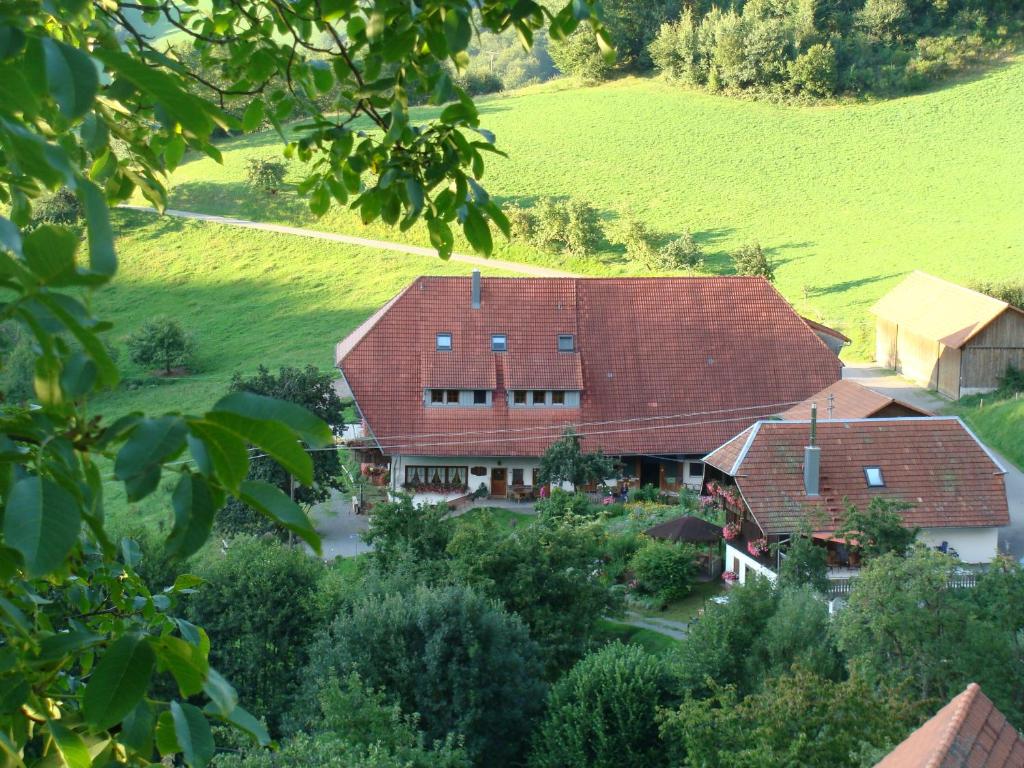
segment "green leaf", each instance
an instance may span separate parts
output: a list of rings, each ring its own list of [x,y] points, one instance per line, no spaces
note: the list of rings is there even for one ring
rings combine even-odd
[[[64,117],[70,120],[84,115],[91,107],[99,85],[98,74],[91,58],[82,51],[50,37],[43,37],[41,41],[44,55],[46,73],[49,90]]]
[[[84,209],[87,227],[91,270],[100,275],[109,276],[114,274],[117,265],[114,247],[114,240],[109,218],[109,210],[105,196],[93,182],[81,176],[77,184],[77,195]]]
[[[51,480],[34,476],[21,478],[13,487],[5,510],[3,525],[5,543],[20,552],[24,559],[28,575],[32,577],[44,575],[60,567],[77,540],[81,524],[81,517],[77,501],[72,495]]]
[[[493,245],[490,230],[483,216],[475,205],[468,205],[463,223],[463,229],[467,239],[475,250],[488,256],[492,253]]]
[[[14,255],[18,256],[22,256],[22,242],[20,232],[16,225],[7,218],[0,216],[0,247],[4,248]]]
[[[58,720],[48,720],[47,725],[64,763],[67,768],[91,768],[92,761],[85,743],[79,735],[65,726]]]
[[[142,756],[147,757],[153,752],[153,734],[155,722],[155,715],[153,709],[147,701],[143,700],[124,718],[119,736],[119,740]]]
[[[214,405],[213,412],[228,412],[256,420],[280,421],[296,432],[300,438],[312,447],[324,447],[334,442],[330,426],[304,408],[289,402],[247,392],[234,392],[224,397]]]
[[[214,742],[208,721],[202,711],[190,704],[173,701],[171,705],[171,714],[173,719],[175,736],[186,763],[193,768],[204,768],[214,756]]]
[[[193,435],[201,441],[216,476],[225,487],[233,492],[237,488],[248,472],[249,462],[245,443],[232,432],[217,424],[195,419],[189,419],[188,426]],[[191,452],[196,453],[194,446]]]
[[[218,672],[214,668],[209,668],[207,678],[204,682],[202,688],[209,698],[219,716],[227,717],[235,710],[238,704],[238,694],[232,685]]]
[[[176,737],[174,720],[171,711],[163,711],[158,718],[155,735],[157,748],[161,756],[165,756],[173,755],[181,751]]]
[[[56,634],[46,638],[40,643],[39,659],[46,661],[55,661],[66,655],[81,651],[102,641],[103,637],[88,631],[81,630]]]
[[[242,128],[244,132],[249,132],[257,128],[262,122],[264,115],[264,102],[259,99],[254,99],[246,108],[242,118]]]
[[[245,709],[237,705],[224,719],[231,724],[255,738],[260,746],[268,746],[270,742],[270,737],[264,725]],[[212,703],[205,708],[208,713],[217,714]]]
[[[427,221],[429,235],[432,246],[438,251],[439,256],[443,259],[447,259],[451,257],[453,246],[453,235],[450,228],[446,222],[438,218],[434,218]]]
[[[461,8],[456,9],[450,8],[446,11],[444,22],[445,37],[449,55],[464,51],[470,43],[472,35],[472,28],[469,21],[468,13]]]
[[[174,677],[182,696],[187,697],[199,693],[203,688],[209,670],[208,661],[201,647],[192,644],[180,638],[168,635],[151,641],[151,644],[155,650],[161,671],[169,671]]]
[[[66,154],[59,146],[47,143],[39,136],[19,124],[0,117],[0,136],[9,151],[7,161],[16,161],[16,166],[22,173],[37,178],[49,187],[61,183],[73,185],[75,176]],[[14,220],[18,221],[17,215],[12,215]]]
[[[124,564],[133,569],[140,563],[143,557],[141,548],[135,540],[128,537],[121,538],[121,553]]]
[[[43,284],[56,286],[67,285],[72,282],[75,275],[75,253],[80,237],[67,227],[45,224],[38,227],[25,236],[23,243],[25,261],[30,269]]]
[[[91,392],[98,378],[98,370],[96,364],[88,357],[80,351],[74,351],[66,361],[60,374],[60,385],[65,394],[74,400]]]
[[[175,134],[169,141],[163,153],[165,164],[168,170],[174,170],[180,163],[186,150],[186,143],[184,139],[181,135]]]
[[[148,688],[156,660],[154,653],[148,642],[137,634],[129,634],[120,638],[110,646],[89,678],[82,701],[84,718],[97,731],[106,729],[120,722],[136,707]]]
[[[162,417],[142,419],[131,432],[128,439],[117,454],[114,467],[114,476],[125,483],[129,500],[133,501],[144,497],[157,488],[163,462],[177,456],[185,447],[186,426],[181,418],[173,416]]]
[[[334,84],[334,80],[330,65],[327,61],[319,60],[314,60],[310,62],[315,88],[321,93],[325,93],[331,90]]]
[[[295,475],[301,484],[310,485],[313,481],[313,462],[293,431],[280,422],[259,420],[244,417],[234,413],[213,411],[206,416],[207,421],[215,423],[228,429],[241,438],[261,448],[290,473]]]
[[[87,115],[83,121],[80,130],[80,134],[87,149],[94,155],[98,155],[106,149],[109,141],[109,131],[106,122],[94,112]]]
[[[277,487],[264,481],[248,480],[241,484],[239,499],[262,514],[293,532],[308,543],[319,556],[321,552],[321,543],[318,535],[307,517],[296,504]]]
[[[177,557],[184,559],[198,551],[209,537],[217,507],[213,494],[205,478],[200,475],[187,472],[181,476],[172,496],[172,504],[174,511],[174,524],[167,543],[168,550]]]

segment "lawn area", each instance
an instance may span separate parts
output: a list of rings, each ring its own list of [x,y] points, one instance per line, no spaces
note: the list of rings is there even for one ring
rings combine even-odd
[[[679,647],[679,642],[668,636],[654,631],[612,621],[605,619],[600,619],[597,626],[596,639],[600,642],[609,643],[617,640],[623,643],[638,645],[649,652],[658,654],[671,651]]]
[[[98,317],[115,323],[107,338],[119,352],[119,365],[126,380],[118,390],[92,401],[90,410],[112,418],[137,409],[153,415],[173,411],[198,412],[210,406],[227,391],[233,373],[253,374],[261,363],[269,367],[315,365],[324,370],[332,370],[334,345],[419,274],[468,274],[473,267],[432,258],[377,252],[340,244],[123,211],[114,213],[120,265],[116,279],[93,296],[92,307]],[[121,339],[155,314],[177,317],[195,336],[198,346],[197,372],[178,379],[155,379],[131,363]],[[170,507],[165,488],[131,510],[145,523],[166,519]],[[106,488],[108,506],[115,518],[127,509],[121,487],[111,481]]]
[[[691,593],[684,598],[668,605],[664,610],[645,610],[632,607],[636,611],[652,618],[683,622],[691,622],[711,598],[724,593],[727,589],[719,579],[708,582],[695,584]]]
[[[497,507],[478,507],[470,510],[456,518],[457,521],[469,521],[481,519],[485,517],[493,519],[502,529],[506,529],[529,524],[536,520],[536,515],[524,513]]]
[[[1024,398],[1001,400],[993,400],[991,396],[973,397],[964,399],[949,408],[947,412],[960,416],[978,435],[982,440],[1020,468],[1024,470]]]
[[[727,253],[749,240],[759,240],[777,262],[777,286],[803,313],[839,327],[855,339],[849,357],[868,357],[872,334],[867,308],[911,269],[922,269],[959,282],[1012,276],[1024,261],[1024,241],[1020,236],[1020,213],[1024,205],[1024,109],[1024,58],[926,94],[880,102],[814,107],[782,106],[691,92],[653,80],[629,78],[595,87],[575,88],[560,80],[481,101],[482,122],[511,158],[489,160],[485,181],[493,196],[528,204],[540,196],[573,196],[598,206],[607,224],[626,214],[642,218],[664,239],[690,229],[709,253],[708,267],[717,273],[730,270]],[[267,197],[250,194],[243,182],[246,158],[281,154],[276,135],[268,133],[223,143],[224,166],[204,158],[185,163],[172,177],[171,206],[425,243],[421,228],[403,234],[381,226],[363,227],[348,210],[334,210],[317,222],[292,192]],[[586,274],[638,274],[644,269],[625,260],[621,247],[608,246],[596,256],[576,259],[537,253],[519,244],[502,248],[500,257],[547,264]],[[301,168],[292,165],[290,179],[300,179]]]

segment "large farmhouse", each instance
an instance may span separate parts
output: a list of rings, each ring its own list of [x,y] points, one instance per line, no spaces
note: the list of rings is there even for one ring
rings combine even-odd
[[[627,474],[668,491],[701,484],[703,455],[757,420],[779,412],[840,379],[840,360],[765,279],[741,277],[583,279],[565,278],[482,278],[420,277],[337,346],[336,361],[363,417],[366,432],[364,456],[390,466],[390,486],[450,499],[481,487],[496,497],[532,486],[540,455],[571,424],[581,436],[584,448],[623,458]]]
[[[1024,368],[1024,312],[1005,302],[921,272],[914,272],[881,299],[872,310],[876,317],[876,361],[952,399],[996,389],[1008,366]]]
[[[726,566],[743,581],[750,572],[774,578],[780,564],[778,548],[795,534],[807,531],[826,549],[831,578],[845,579],[854,575],[861,564],[857,553],[840,535],[848,504],[865,511],[875,497],[911,505],[901,513],[905,527],[919,529],[918,541],[955,554],[965,563],[987,563],[997,555],[998,528],[1010,523],[1003,468],[958,417],[899,417],[821,420],[812,430],[813,420],[757,422],[705,458],[709,481],[719,488],[727,510]]]

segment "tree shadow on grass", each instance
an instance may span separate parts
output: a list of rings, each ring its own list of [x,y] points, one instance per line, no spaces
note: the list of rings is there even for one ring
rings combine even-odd
[[[310,214],[305,200],[296,195],[293,186],[286,184],[274,194],[253,188],[243,181],[224,182],[204,181],[188,181],[174,186],[171,195],[171,207],[189,211],[266,221],[302,222],[309,219]]]
[[[809,296],[822,296],[832,294],[843,293],[850,290],[874,283],[888,280],[902,276],[903,273],[889,273],[891,274],[869,276],[853,280],[849,280],[833,284],[828,286],[816,287],[807,292]]]

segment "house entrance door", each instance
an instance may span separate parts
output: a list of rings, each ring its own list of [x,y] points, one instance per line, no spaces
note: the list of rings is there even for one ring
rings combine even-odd
[[[496,467],[491,469],[491,495],[497,497],[505,497],[507,490],[507,469]]]

